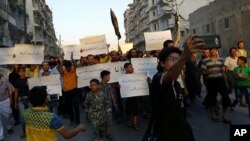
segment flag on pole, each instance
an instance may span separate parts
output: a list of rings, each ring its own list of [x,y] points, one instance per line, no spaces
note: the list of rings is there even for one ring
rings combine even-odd
[[[112,10],[111,8],[110,10],[111,18],[112,22],[115,32],[115,33],[118,38],[118,41],[121,37],[121,35],[119,30],[118,21],[116,16]]]
[[[173,30],[173,34],[174,46],[177,47],[178,47],[179,43],[181,39],[180,30],[180,26],[179,15],[177,11],[175,14],[175,26]]]

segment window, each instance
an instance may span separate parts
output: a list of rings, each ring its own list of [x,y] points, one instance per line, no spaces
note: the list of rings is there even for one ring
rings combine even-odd
[[[230,27],[229,18],[224,18],[224,26],[225,28],[229,28]]]
[[[153,16],[155,16],[155,11],[153,11]]]
[[[196,34],[196,30],[194,28],[193,30],[193,34]]]
[[[186,36],[185,35],[185,32],[183,31],[180,32],[182,37]]]
[[[154,25],[154,31],[158,30],[157,29],[157,25],[155,23]]]
[[[215,33],[214,24],[215,23],[211,23],[211,33]]]
[[[208,23],[206,26],[207,33],[210,33],[210,25]]]

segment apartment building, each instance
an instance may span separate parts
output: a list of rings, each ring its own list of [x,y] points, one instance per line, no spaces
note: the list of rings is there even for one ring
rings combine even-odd
[[[45,0],[0,0],[0,47],[11,47],[18,43],[25,43],[41,45],[45,45],[45,56],[56,55],[59,49],[56,43],[57,41],[53,24],[53,19],[51,10],[46,3]]]
[[[53,24],[53,21],[52,12],[48,5],[46,4],[45,0],[27,0],[26,3],[26,8],[27,14],[29,18],[27,22],[27,33],[32,36],[31,41],[33,44],[44,45],[45,45],[45,54],[49,56],[49,55],[53,55],[60,50],[56,44],[57,41]]]
[[[199,35],[204,35],[219,34],[221,38],[222,47],[220,50],[220,56],[228,56],[228,52],[230,47],[236,47],[237,41],[242,40],[245,42],[246,48],[249,53],[250,49],[250,0],[215,0],[215,1],[206,6],[200,8],[189,15],[190,27],[190,31]]]
[[[14,45],[16,43],[24,43],[26,39],[28,36],[26,30],[26,17],[24,3],[26,1],[22,0],[0,0],[0,47],[10,47]]]
[[[134,0],[133,3],[129,4],[129,8],[124,12],[124,16],[125,34],[126,38],[125,42],[131,42],[135,45],[134,46],[136,49],[144,51],[145,49],[145,45],[144,32],[151,32],[167,30],[173,30],[175,27],[176,0]],[[181,31],[181,34],[183,37],[187,35],[188,29],[188,21],[180,17],[180,22],[182,26],[180,27]]]

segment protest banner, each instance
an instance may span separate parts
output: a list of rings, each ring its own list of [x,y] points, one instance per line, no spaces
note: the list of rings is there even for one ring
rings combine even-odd
[[[137,73],[143,73],[143,72],[147,73],[147,77],[150,77],[152,79],[154,74],[158,73],[157,72],[157,60],[158,62],[157,58],[131,58],[131,63],[133,64],[134,72]]]
[[[62,88],[60,79],[60,75],[49,75],[51,76],[47,76],[36,78],[30,78],[28,79],[29,89],[31,89],[35,86],[46,86],[47,88],[47,93],[50,94],[59,94],[61,97],[62,93]]]
[[[80,39],[80,45],[82,56],[86,56],[90,54],[95,55],[104,54],[108,53],[108,50],[107,46],[106,39],[105,35],[98,35],[96,36],[88,36],[82,39]]]
[[[123,98],[131,97],[144,96],[149,95],[149,90],[148,86],[147,77],[145,73],[135,73],[133,74],[123,74],[119,76],[118,80],[121,87],[120,90],[122,99]]]
[[[144,34],[146,45],[146,51],[156,50],[164,48],[163,47],[163,45],[164,41],[168,40],[172,40],[172,38],[171,31],[169,30],[165,30],[167,31],[151,32],[145,32]]]
[[[66,60],[71,60],[71,54],[73,51],[73,59],[78,60],[80,59],[82,55],[80,45],[65,45],[67,46],[63,46],[64,58]]]
[[[120,47],[123,53],[124,54],[128,51],[133,48],[133,43],[128,43],[124,44],[121,44]]]
[[[14,60],[14,64],[41,64],[44,60],[44,46],[42,45],[38,45],[22,44],[16,44],[14,48],[14,53],[15,55]]]
[[[4,65],[5,64],[14,64],[15,63],[14,60],[14,47],[10,47],[12,48],[0,48],[0,64]]]
[[[94,65],[90,66],[81,67],[76,69],[78,78],[78,88],[85,87],[85,86],[89,86],[89,82],[90,80],[95,78],[101,80],[100,75],[101,71],[106,70],[110,71],[110,79],[109,83],[118,82],[118,76],[124,73],[123,65],[128,62],[125,61],[123,62],[107,63]]]

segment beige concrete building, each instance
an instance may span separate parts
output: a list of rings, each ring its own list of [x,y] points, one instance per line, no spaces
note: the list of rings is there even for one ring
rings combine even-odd
[[[221,38],[222,43],[222,47],[220,51],[221,56],[227,56],[230,47],[236,46],[237,41],[242,40],[245,42],[248,53],[250,50],[250,0],[216,0],[208,5],[200,8],[189,15],[190,27],[190,31],[199,35],[204,35],[219,34]]]
[[[24,43],[27,37],[26,26],[25,20],[26,18],[24,3],[24,1],[22,0],[0,0],[0,47],[10,47],[14,45],[16,43]]]
[[[52,12],[51,10],[46,3],[45,0],[27,0],[26,2],[26,6],[27,12],[29,19],[27,23],[27,33],[29,33],[32,37],[31,41],[33,44],[37,44],[41,45],[41,44],[45,45],[45,54],[48,55],[55,55],[59,48],[58,47],[56,44],[57,41],[53,24]]]
[[[145,45],[144,32],[150,32],[167,30],[172,29],[175,27],[175,7],[176,1],[174,0],[134,0],[133,3],[129,4],[129,8],[124,12],[124,16],[125,34],[126,38],[125,42],[130,43],[131,41],[134,45],[134,47],[140,50],[144,51],[145,49]],[[182,36],[186,36],[188,31],[188,25],[187,20],[185,20],[181,18],[181,22],[183,26],[181,28],[181,32]]]

